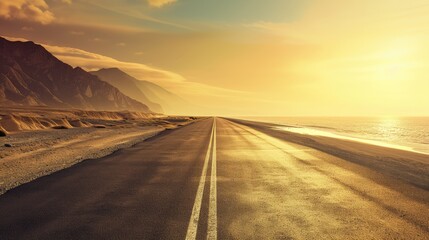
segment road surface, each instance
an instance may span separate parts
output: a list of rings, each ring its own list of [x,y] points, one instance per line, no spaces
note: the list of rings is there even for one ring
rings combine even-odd
[[[74,166],[16,188],[0,196],[0,239],[212,239],[429,239],[427,192],[394,180],[387,179],[370,170],[310,148],[294,144],[266,135],[251,128],[222,118],[209,118],[175,130],[170,130],[130,148],[121,150],[103,158],[84,161]],[[394,184],[395,188],[388,186]]]

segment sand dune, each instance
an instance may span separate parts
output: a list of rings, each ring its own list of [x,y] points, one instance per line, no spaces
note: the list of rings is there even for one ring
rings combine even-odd
[[[165,130],[177,127],[191,123],[196,118],[182,117],[171,117],[160,115],[135,112],[116,112],[68,110],[44,108],[5,108],[0,110],[0,128],[8,133],[6,137],[0,138],[0,194],[12,188],[37,178],[68,167],[83,160],[102,157],[122,148],[128,147]],[[5,147],[6,143],[12,147]]]
[[[121,112],[97,111],[71,110],[44,108],[43,107],[37,108],[33,107],[29,108],[21,107],[23,108],[13,107],[3,107],[0,113],[0,129],[4,130],[7,132],[13,132],[29,130],[42,130],[62,126],[67,128],[82,127],[90,127],[102,121],[115,121],[138,120],[160,117],[164,116],[162,115],[148,113],[123,111]]]
[[[28,130],[36,130],[56,127],[57,126],[63,126],[67,128],[89,126],[89,125],[84,124],[79,120],[72,120],[70,121],[66,119],[54,119],[42,118],[23,116],[16,115],[10,114],[12,115],[7,115],[2,117],[0,125],[9,132],[13,131],[13,132],[17,131]]]

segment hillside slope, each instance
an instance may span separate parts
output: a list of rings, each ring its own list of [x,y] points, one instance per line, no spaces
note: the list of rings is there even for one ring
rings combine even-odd
[[[193,107],[183,99],[158,85],[151,82],[137,79],[117,68],[107,68],[92,72],[91,73],[97,76],[102,80],[110,83],[115,86],[123,84],[127,86],[136,86],[141,93],[146,98],[151,102],[154,102],[160,105],[166,114],[178,114],[189,113]],[[124,91],[124,93],[131,95],[131,91]],[[133,92],[137,92],[137,89],[133,89]]]
[[[146,96],[147,91],[143,91],[138,87],[138,83],[136,83],[136,79],[130,76],[124,72],[117,68],[109,68],[107,69],[101,69],[97,71],[89,72],[92,74],[98,76],[102,80],[108,83],[117,88],[126,95],[131,97],[145,104],[152,110],[159,113],[163,113],[163,109],[160,104],[156,103],[157,102]]]
[[[107,110],[114,111],[123,110],[147,112],[151,112],[148,106],[133,99],[127,96],[111,85],[78,67],[74,68],[67,64],[63,63],[41,46],[32,42],[12,42],[0,37],[0,105],[45,106],[63,108],[74,108],[90,110]]]

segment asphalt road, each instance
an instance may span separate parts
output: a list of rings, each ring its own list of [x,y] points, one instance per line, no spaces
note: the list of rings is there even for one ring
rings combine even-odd
[[[385,178],[377,173],[313,149],[286,142],[267,135],[245,126],[220,118],[211,118],[174,130],[170,130],[148,140],[100,159],[87,160],[74,166],[13,189],[0,197],[0,239],[217,239],[429,239],[428,212],[427,192]],[[395,189],[381,183],[376,179],[395,184]]]

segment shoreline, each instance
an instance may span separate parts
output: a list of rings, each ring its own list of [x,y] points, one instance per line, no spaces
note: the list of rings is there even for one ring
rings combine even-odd
[[[332,119],[335,121],[342,119],[345,121],[351,121],[355,120],[360,121],[365,120],[364,124],[368,121],[379,120],[379,118],[361,116],[351,117],[319,117],[315,116],[315,117],[245,117],[230,117],[233,119],[239,119],[253,122],[264,123],[264,124],[269,123],[277,126],[285,131],[290,131],[296,133],[317,136],[323,136],[333,138],[355,141],[379,146],[424,154],[429,155],[429,138],[427,141],[423,141],[409,138],[410,136],[399,139],[395,137],[396,140],[388,139],[376,134],[361,133],[356,131],[353,127],[346,125],[339,127],[337,125],[333,126],[331,122],[323,122],[327,119]],[[403,116],[397,118],[405,121],[416,120],[429,119],[429,116]],[[321,119],[322,123],[316,123],[316,119]]]
[[[277,126],[276,128],[282,131],[284,131],[301,134],[301,135],[318,136],[322,137],[333,138],[341,140],[346,140],[363,143],[370,145],[378,146],[383,147],[400,150],[422,154],[429,155],[429,147],[426,151],[419,150],[415,147],[412,146],[413,144],[407,144],[399,145],[401,144],[387,142],[380,140],[365,138],[361,136],[356,135],[344,134],[340,132],[334,131],[327,131],[319,130],[320,127],[293,126],[287,125]],[[413,145],[416,146],[417,144]]]
[[[349,140],[302,134],[276,129],[283,126],[279,124],[259,122],[239,119],[228,119],[234,122],[248,126],[271,136],[285,141],[313,148],[334,156],[338,157],[346,161],[366,167],[394,178],[411,184],[417,187],[425,190],[429,190],[429,155],[397,149],[380,146]]]

